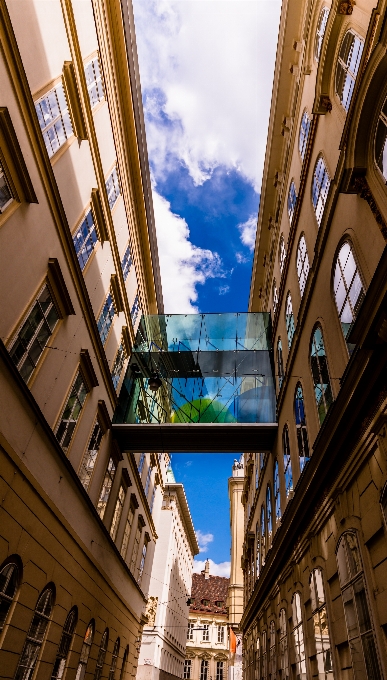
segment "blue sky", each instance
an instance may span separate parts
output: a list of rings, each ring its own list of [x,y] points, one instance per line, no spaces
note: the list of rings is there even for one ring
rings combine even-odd
[[[148,151],[152,176],[153,198],[165,313],[247,311],[260,189],[264,160],[280,9],[280,0],[133,0]],[[173,459],[176,480],[184,483],[195,526],[206,551],[199,556],[208,557],[218,564],[218,572],[226,576],[224,563],[229,561],[229,514],[227,484],[235,454],[176,454]]]

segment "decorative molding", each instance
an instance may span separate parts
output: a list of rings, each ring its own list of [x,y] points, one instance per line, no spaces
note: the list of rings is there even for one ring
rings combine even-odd
[[[87,140],[87,133],[80,99],[75,76],[74,66],[72,61],[65,61],[63,68],[63,79],[65,92],[71,120],[75,136],[82,140]]]
[[[123,325],[122,330],[122,340],[124,348],[126,355],[127,358],[130,357],[131,353],[132,346],[130,338],[130,332],[128,327]]]
[[[145,611],[145,616],[147,617],[148,621],[147,625],[150,626],[154,626],[155,624],[156,615],[158,603],[158,597],[156,596],[149,596]]]
[[[142,528],[144,527],[146,523],[145,522],[144,518],[143,518],[142,514],[139,514],[138,519],[138,523],[141,527]]]
[[[110,429],[112,425],[110,417],[104,400],[99,400],[97,408],[97,417],[101,428],[104,435]]]
[[[367,181],[365,177],[357,177],[354,182],[354,188],[357,194],[368,203],[382,234],[385,241],[387,241],[387,224],[383,216],[378,207]]]
[[[94,369],[88,349],[81,349],[80,356],[80,369],[82,373],[86,386],[88,392],[99,385],[97,377],[95,373]],[[103,430],[103,426],[100,422],[102,428]],[[98,407],[100,403],[99,401]]]
[[[111,277],[110,285],[114,303],[115,310],[117,314],[124,311],[124,306],[120,288],[119,281],[117,274],[112,274]]]
[[[132,484],[128,471],[126,467],[123,467],[122,470],[122,478],[124,481],[128,489],[131,485],[132,487]]]
[[[2,150],[2,162],[4,166],[4,171],[11,186],[12,194],[17,201],[21,202],[21,198],[17,189],[17,185],[20,184],[25,201],[29,203],[38,203],[38,202],[18,140],[8,109],[5,107],[0,107],[0,130],[3,143],[5,144],[7,153],[4,156],[4,150]]]
[[[94,222],[97,231],[98,237],[101,242],[102,243],[109,240],[109,237],[105,222],[101,199],[99,189],[93,187],[91,195],[91,206],[93,214]]]
[[[338,16],[339,15],[351,15],[353,12],[353,8],[356,3],[355,0],[343,0],[339,3],[337,11]]]
[[[325,113],[330,113],[332,110],[332,103],[328,95],[321,95],[320,97],[319,106],[319,110],[323,111]]]
[[[136,493],[131,493],[130,500],[130,504],[134,509],[134,510],[138,509],[139,505],[137,498],[135,494]]]
[[[47,282],[56,304],[57,310],[61,318],[70,315],[74,315],[75,313],[64,279],[59,263],[57,258],[50,258],[48,261]]]

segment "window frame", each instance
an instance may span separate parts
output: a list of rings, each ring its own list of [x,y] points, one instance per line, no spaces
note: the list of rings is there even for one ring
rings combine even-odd
[[[1,149],[0,152],[0,193],[3,187],[5,187],[9,196],[7,200],[6,200],[2,206],[0,203],[0,215],[3,215],[5,212],[12,204],[16,200],[15,198],[13,189],[7,175],[7,171],[4,166],[6,166],[2,158]],[[4,180],[2,185],[1,180]]]
[[[321,152],[317,157],[313,172],[311,186],[311,196],[312,204],[318,228],[320,228],[328,201],[332,180],[323,154]],[[323,172],[321,177],[321,163],[323,167]]]
[[[95,420],[89,437],[87,446],[83,454],[78,470],[78,477],[86,491],[89,489],[94,473],[101,445],[101,442],[104,435],[103,429],[97,416]],[[94,449],[90,447],[94,445]],[[81,474],[83,470],[85,474]],[[89,474],[89,469],[92,472]]]
[[[274,316],[278,307],[278,292],[276,284],[276,280],[274,277],[272,287],[272,302],[273,310],[273,314]]]
[[[343,35],[337,55],[336,62],[334,84],[334,88],[335,94],[338,98],[343,109],[348,113],[352,100],[355,89],[363,54],[365,42],[363,38],[350,26]],[[350,63],[344,61],[341,55],[346,39],[350,34],[354,37],[354,44],[357,38],[361,46],[360,52],[356,64],[357,67],[355,71],[350,71]],[[342,97],[337,90],[338,90],[339,69],[340,67],[344,76],[344,83],[342,88],[343,94],[346,86],[348,75],[352,83],[352,88],[344,103]],[[351,47],[348,56],[353,54],[353,47]]]
[[[54,665],[51,675],[51,680],[58,680],[62,678],[68,656],[71,650],[72,643],[74,638],[75,629],[78,621],[78,606],[73,606],[70,610],[63,625],[62,632]],[[69,626],[69,618],[72,625],[70,631],[65,628]],[[70,619],[71,616],[73,620]]]
[[[314,328],[311,338],[309,356],[311,373],[314,389],[317,414],[321,426],[334,400],[330,378],[328,359],[325,347],[323,331],[321,325],[317,324]],[[316,336],[320,332],[321,339],[319,344],[317,344]],[[325,372],[324,369],[324,362],[318,358],[325,357]],[[326,373],[327,383],[323,383],[324,377],[324,373]],[[321,394],[320,399],[318,396],[317,388]],[[319,354],[322,348],[324,354]],[[312,361],[314,357],[317,361]]]
[[[289,676],[289,655],[288,650],[289,646],[288,639],[287,622],[287,618],[286,609],[282,606],[279,613],[279,657],[280,661],[279,665],[279,669],[281,673],[281,680],[286,680]]]
[[[306,464],[310,459],[310,452],[308,436],[305,406],[304,391],[301,382],[298,382],[295,389],[294,396],[294,413],[296,429],[298,452],[300,468],[300,475],[303,471]],[[303,404],[302,413],[299,407],[301,400]],[[303,417],[301,416],[303,411]]]
[[[276,523],[280,521],[282,516],[281,509],[280,481],[279,467],[278,458],[276,458],[274,462],[273,471],[273,490],[275,513],[275,517]]]
[[[304,161],[306,151],[309,137],[312,120],[306,108],[305,108],[302,114],[300,122],[299,136],[298,143],[298,149],[302,162]],[[307,118],[307,123],[305,126],[304,121]]]
[[[284,235],[282,234],[281,233],[279,244],[279,248],[278,259],[279,263],[280,273],[282,276],[285,265],[287,254],[285,243]]]
[[[66,90],[62,77],[60,80],[35,101],[34,99],[34,106],[38,120],[38,122],[46,149],[50,159],[54,157],[61,148],[65,147],[66,143],[75,135],[70,115],[70,111],[66,96]],[[42,102],[47,101],[45,105],[48,110],[53,111],[50,101],[50,97],[55,97],[58,113],[50,121],[47,125],[42,125],[44,118],[43,107]],[[59,140],[57,125],[61,122],[62,130],[65,136],[64,141]],[[55,149],[52,143],[55,136],[58,145]],[[52,130],[56,132],[51,140],[50,135]],[[57,94],[61,89],[61,95]],[[65,105],[61,108],[64,101]]]
[[[114,301],[114,297],[111,290],[109,290],[105,297],[99,314],[97,320],[97,325],[102,344],[104,346],[106,345],[110,332],[114,324],[115,317],[117,314],[115,307]]]
[[[48,627],[51,621],[56,597],[56,590],[55,586],[52,582],[47,584],[38,597],[22,650],[20,654],[14,680],[22,680],[26,670],[30,672],[29,677],[32,677],[36,668],[42,648],[45,645]],[[49,595],[50,600],[45,602],[43,608],[45,612],[46,606],[50,607],[48,614],[38,610],[39,606],[46,594]],[[18,674],[21,669],[22,675]]]
[[[287,209],[290,225],[292,225],[293,219],[297,204],[298,197],[295,184],[294,179],[292,179],[289,186],[287,201]]]
[[[311,599],[311,610],[313,622],[313,626],[316,649],[316,661],[319,679],[325,675],[325,680],[329,680],[329,675],[331,676],[331,680],[333,680],[334,669],[333,662],[333,648],[331,638],[331,632],[328,613],[326,597],[326,592],[323,575],[322,567],[318,566],[311,571],[309,579],[309,583]],[[326,628],[329,647],[324,649],[323,629]],[[325,655],[325,653],[329,654],[330,660],[330,670],[327,670],[328,666]],[[317,639],[317,627],[320,632],[320,645]],[[315,578],[318,572],[320,576],[320,585]],[[319,668],[319,657],[323,658],[323,662]],[[322,590],[323,599],[320,601],[320,594]],[[321,585],[321,590],[318,586]]]
[[[88,263],[95,252],[95,248],[99,240],[93,212],[90,206],[84,216],[72,235],[73,244],[82,273],[84,271]],[[82,239],[82,242],[78,250],[78,239]],[[86,254],[83,256],[84,250]]]
[[[352,325],[356,319],[366,294],[366,288],[361,270],[352,240],[346,236],[339,244],[334,257],[332,269],[332,291],[335,304],[344,339],[346,339]],[[346,243],[348,245],[355,265],[355,270],[350,280],[349,286],[343,274],[348,261],[348,255],[343,269],[340,255]],[[341,308],[341,312],[339,309],[335,286],[335,280],[337,268],[339,266],[340,278],[343,282],[345,294]],[[358,277],[361,285],[354,307],[350,295],[352,287],[355,282],[356,274]],[[343,322],[342,317],[348,304],[352,317],[352,322]]]
[[[315,34],[314,54],[314,58],[317,63],[319,62],[321,55],[322,46],[324,38],[328,20],[330,12],[330,8],[326,5],[323,5],[320,11]],[[321,24],[323,22],[323,31],[320,30]],[[323,14],[327,17],[324,23]],[[318,38],[320,38],[320,41],[318,45]]]
[[[109,628],[105,628],[105,629],[102,635],[100,645],[98,649],[98,655],[97,657],[95,671],[93,680],[100,680],[105,662],[106,654],[108,648],[109,638]]]
[[[297,591],[293,594],[292,601],[292,625],[293,623],[292,631],[293,641],[295,652],[297,674],[296,676],[297,680],[303,677],[307,677],[307,672],[306,661],[307,657],[305,643],[304,627],[303,618],[301,593]],[[293,604],[297,597],[299,600],[299,604],[300,618],[295,620],[295,614],[297,611],[297,605]],[[303,658],[301,652],[301,648],[303,651]]]
[[[111,492],[114,482],[118,467],[116,459],[110,454],[108,460],[106,467],[104,476],[100,491],[96,508],[101,520],[103,520],[110,497]],[[106,500],[103,498],[107,495]]]
[[[8,617],[12,615],[13,604],[17,598],[22,580],[23,570],[22,562],[18,555],[10,555],[0,566],[0,575],[7,570],[13,567],[13,568],[10,574],[8,573],[2,586],[0,592],[0,606],[3,600],[4,601],[8,602],[8,607],[4,615],[3,622],[0,621],[0,636],[8,622]],[[16,570],[16,575],[14,591],[12,595],[5,594],[8,587]]]
[[[91,649],[93,643],[95,631],[95,620],[91,619],[86,629],[83,641],[76,673],[75,680],[83,680],[86,672]],[[90,635],[88,635],[90,629]]]
[[[185,659],[184,661],[183,676],[183,680],[191,680],[192,660],[190,659]],[[186,638],[189,639],[191,638]]]
[[[74,438],[74,436],[83,413],[88,394],[88,388],[80,367],[79,367],[73,380],[55,430],[55,435],[62,449],[67,455]],[[70,408],[68,418],[64,417]],[[77,414],[76,420],[72,415]],[[64,423],[63,430],[60,429]],[[70,426],[74,423],[73,427]]]
[[[117,664],[120,648],[120,637],[117,637],[113,647],[111,663],[108,678],[108,680],[114,680],[115,673],[117,668]]]
[[[293,341],[295,332],[294,311],[293,312],[292,298],[289,290],[286,297],[285,306],[285,322],[287,334],[288,344],[288,349],[290,350],[292,346]]]
[[[304,232],[300,236],[297,247],[296,258],[296,267],[301,299],[302,299],[304,294],[310,271],[310,265],[307,246]],[[302,252],[301,244],[303,241],[304,252]]]
[[[84,62],[84,69],[87,89],[88,91],[91,109],[94,110],[96,106],[106,99],[104,89],[104,83],[100,60],[99,53]],[[93,76],[94,74],[94,79],[88,82],[88,76],[87,69],[92,65]],[[96,101],[93,101],[91,91],[94,84],[98,93]],[[94,65],[96,61],[98,65],[98,75],[97,77]],[[102,91],[102,97],[99,91],[101,89]]]
[[[290,445],[289,428],[286,422],[284,426],[282,434],[282,444],[283,452],[284,470],[285,488],[286,498],[288,499],[291,495],[294,489],[293,483],[292,460],[291,462]],[[290,467],[290,474],[289,479],[291,479],[291,486],[288,486],[287,479],[288,479],[287,474]],[[285,464],[285,455],[287,459]]]

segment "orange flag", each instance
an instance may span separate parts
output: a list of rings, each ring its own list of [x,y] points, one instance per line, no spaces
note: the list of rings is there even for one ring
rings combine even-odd
[[[230,654],[235,654],[236,652],[236,645],[237,639],[235,634],[231,627],[230,630],[230,635],[229,639],[230,643]]]

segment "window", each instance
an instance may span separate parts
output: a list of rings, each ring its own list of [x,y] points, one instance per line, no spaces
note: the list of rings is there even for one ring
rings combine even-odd
[[[156,490],[156,485],[153,487],[151,499],[149,506],[151,514],[153,511],[154,502],[155,498]]]
[[[285,315],[286,326],[288,341],[288,346],[290,350],[293,338],[295,330],[294,319],[291,296],[290,292],[288,292],[286,300]]]
[[[261,547],[261,569],[264,565],[266,554],[266,527],[265,508],[263,504],[261,508],[260,525],[260,531],[261,539],[260,543]]]
[[[92,212],[90,209],[82,223],[73,236],[73,241],[78,260],[81,268],[83,270],[93,251],[97,240],[97,236]]]
[[[125,525],[123,538],[121,548],[121,555],[125,560],[127,551],[131,530],[132,525],[134,516],[135,509],[133,503],[131,503],[129,509],[127,519]]]
[[[115,165],[110,175],[106,181],[106,188],[110,209],[114,209],[113,208],[120,194],[120,189],[118,179],[116,166]]]
[[[127,645],[125,649],[121,670],[120,676],[120,680],[125,680],[126,676],[128,662],[129,650],[129,645]]]
[[[288,213],[290,224],[292,223],[297,201],[297,195],[295,185],[293,179],[290,184],[288,196],[288,200],[287,205],[288,209]]]
[[[10,351],[10,355],[25,382],[27,382],[35,368],[46,346],[48,340],[52,334],[59,318],[47,285],[46,284],[40,292],[16,336],[13,341]]]
[[[138,471],[140,475],[141,475],[143,468],[145,460],[145,453],[141,453],[138,465]]]
[[[364,289],[361,280],[360,275],[350,243],[346,240],[341,247],[337,257],[334,274],[334,294],[337,308],[344,335],[346,337],[353,321],[356,317],[361,304],[364,298]]]
[[[57,430],[56,437],[64,452],[67,452],[69,446],[77,423],[83,407],[87,394],[86,388],[81,374],[79,371],[78,373],[72,387]]]
[[[68,108],[62,83],[60,83],[46,94],[45,96],[35,102],[35,107],[46,148],[50,159],[73,133],[72,125],[70,120]]]
[[[187,634],[187,640],[193,640],[193,635],[194,623],[190,622],[188,623]]]
[[[260,680],[260,671],[261,659],[260,640],[258,636],[256,642],[255,663],[255,667],[254,680]]]
[[[270,626],[269,650],[269,675],[273,680],[276,676],[276,638],[275,625],[274,621],[271,621]]]
[[[330,180],[325,163],[322,157],[320,156],[317,161],[313,174],[312,191],[312,201],[318,225],[320,227],[328,195],[330,186]]]
[[[136,322],[140,312],[140,304],[138,294],[137,294],[134,301],[131,311],[131,317],[132,323],[134,326]]]
[[[202,640],[205,641],[209,641],[209,624],[204,624],[203,627],[202,636]],[[209,601],[207,600],[202,600],[202,602],[204,605],[205,606],[209,606]]]
[[[76,680],[83,680],[86,672],[87,664],[94,635],[94,619],[89,624],[86,631],[81,651],[80,658],[75,679]]]
[[[223,602],[225,601],[221,601],[217,600],[216,602],[215,600],[215,606],[219,608],[224,608],[225,603]]]
[[[19,578],[19,571],[17,565],[13,563],[9,563],[1,569],[0,574],[0,632],[2,631],[5,624],[8,613],[17,590]]]
[[[105,474],[97,506],[97,511],[102,520],[103,519],[113,483],[116,470],[116,464],[112,457],[109,460],[107,468]]]
[[[101,312],[97,322],[98,329],[101,339],[103,345],[105,344],[108,334],[113,322],[115,311],[113,300],[111,293],[109,292],[106,298]]]
[[[126,492],[122,484],[121,484],[118,495],[114,512],[111,526],[110,530],[110,534],[113,541],[116,539],[118,529],[122,513],[124,503],[126,494]]]
[[[358,71],[363,50],[364,44],[363,40],[352,31],[348,31],[344,38],[340,49],[336,71],[336,92],[344,109],[348,112],[352,97]]]
[[[18,664],[14,680],[26,680],[32,677],[50,618],[51,616],[54,603],[54,591],[53,587],[47,587],[41,594],[38,599],[22,652]]]
[[[258,489],[259,481],[259,453],[255,453],[255,488]]]
[[[123,258],[121,264],[123,275],[124,280],[125,282],[129,274],[132,263],[132,259],[129,244],[128,244]]]
[[[200,680],[208,680],[208,661],[206,660],[201,660]]]
[[[321,52],[322,44],[325,32],[329,14],[329,7],[323,7],[320,14],[316,32],[315,43],[315,57],[316,61],[319,61]]]
[[[349,646],[351,651],[352,663],[355,679],[368,678],[375,680],[383,677],[379,664],[377,646],[371,616],[368,597],[356,532],[346,532],[340,539],[337,551],[337,560],[340,584],[346,622]]]
[[[222,661],[217,661],[216,664],[216,680],[224,680],[224,662]]]
[[[53,671],[51,676],[51,680],[60,680],[63,676],[64,671],[67,658],[69,652],[73,637],[74,630],[77,622],[77,608],[75,607],[70,610],[64,625],[54,666]]]
[[[278,306],[278,293],[276,285],[276,281],[274,278],[273,283],[272,289],[273,309],[273,313],[274,315]]]
[[[267,676],[267,631],[263,631],[262,636],[262,663],[261,676],[262,680],[266,680]]]
[[[130,566],[130,570],[134,576],[137,561],[137,557],[139,548],[140,541],[142,530],[142,524],[139,520],[137,525],[133,549],[131,562]]]
[[[298,245],[297,252],[297,259],[296,261],[298,278],[301,298],[303,297],[304,292],[309,273],[310,266],[309,265],[309,261],[306,243],[304,235],[301,235]]]
[[[271,490],[270,485],[267,486],[266,498],[266,502],[267,524],[267,535],[268,547],[269,547],[271,543],[272,533],[272,511]]]
[[[376,133],[375,142],[375,160],[377,165],[383,176],[385,181],[387,181],[387,147],[386,143],[387,139],[387,100],[386,98],[379,116],[379,120]],[[1,181],[0,179],[0,211],[1,209]],[[1,173],[1,167],[0,169],[0,175]]]
[[[295,417],[297,438],[300,468],[300,472],[302,472],[306,462],[309,461],[309,451],[307,431],[306,420],[304,405],[303,391],[300,383],[296,386],[295,399]]]
[[[112,658],[111,665],[109,673],[108,680],[114,680],[120,646],[120,638],[117,638],[115,642],[112,654]]]
[[[290,452],[289,431],[287,426],[285,425],[283,432],[283,449],[284,469],[285,483],[286,497],[288,498],[290,494],[293,490],[293,483],[292,468]]]
[[[333,400],[328,369],[327,360],[321,328],[317,327],[312,337],[311,350],[311,367],[317,408],[320,424],[324,421],[327,412]]]
[[[300,125],[299,140],[299,150],[302,160],[304,160],[310,130],[311,120],[307,111],[305,110],[302,116]]]
[[[224,626],[220,625],[218,625],[217,630],[217,639],[218,643],[224,643]],[[218,604],[216,602],[216,606],[220,607],[224,606],[224,603],[222,602]]]
[[[265,454],[264,452],[260,452],[259,457],[260,455],[260,471],[262,471],[264,467],[265,461]]]
[[[185,659],[184,664],[184,675],[183,673],[184,680],[190,680],[191,678],[191,673],[192,663],[191,659]],[[192,638],[187,638],[190,639]]]
[[[280,338],[279,337],[277,344],[277,365],[278,379],[278,383],[279,389],[281,388],[284,377],[283,355],[282,346],[282,342]]]
[[[316,645],[316,654],[318,670],[318,675],[320,679],[333,680],[333,668],[328,625],[328,621],[322,574],[321,568],[317,568],[312,571],[310,579],[311,605],[312,609],[314,633]]]
[[[151,465],[150,464],[147,473],[145,486],[144,491],[146,497],[148,496],[149,488],[151,479],[152,469]]]
[[[142,578],[144,571],[145,562],[146,558],[148,543],[147,533],[145,536],[144,544],[142,550],[140,564],[139,569],[139,573],[137,581],[140,586],[141,584]]]
[[[281,672],[281,680],[286,680],[289,676],[288,646],[287,630],[286,623],[286,612],[284,608],[280,609],[279,618],[280,631],[279,636],[279,668]]]
[[[258,521],[257,520],[256,527],[256,576],[258,577],[260,570],[261,566],[261,562],[260,558],[261,556],[260,535],[260,526]]]
[[[3,168],[3,167],[0,161],[0,214],[2,214],[5,210],[11,203],[13,199],[12,193]]]
[[[292,602],[293,626],[293,636],[295,649],[296,663],[296,676],[297,680],[306,679],[306,668],[305,651],[303,629],[301,609],[301,598],[298,592],[294,594]]]
[[[284,268],[286,257],[286,252],[285,243],[283,235],[282,234],[280,238],[279,251],[279,261],[280,271],[282,275],[282,273]]]
[[[275,513],[276,521],[280,520],[281,516],[280,488],[279,467],[277,459],[274,464],[274,495]]]
[[[85,71],[86,81],[88,91],[90,99],[90,103],[92,108],[104,98],[104,94],[101,77],[99,61],[98,57],[94,57],[85,67]]]
[[[82,458],[81,464],[78,473],[79,479],[86,490],[88,490],[98,454],[102,437],[103,435],[101,427],[97,419],[93,428],[92,434],[89,441],[87,449]]]
[[[100,680],[102,675],[103,668],[105,661],[106,653],[108,644],[109,636],[109,630],[105,628],[101,641],[99,649],[98,654],[95,672],[94,680]]]

